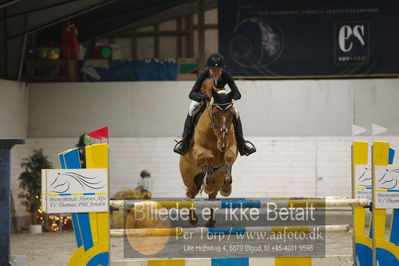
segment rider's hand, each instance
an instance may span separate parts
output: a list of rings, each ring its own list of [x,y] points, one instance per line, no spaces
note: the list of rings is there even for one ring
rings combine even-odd
[[[208,100],[208,96],[204,94],[201,95],[201,100],[206,101]]]

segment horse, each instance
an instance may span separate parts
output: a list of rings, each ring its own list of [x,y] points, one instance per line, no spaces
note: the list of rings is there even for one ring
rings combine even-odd
[[[234,113],[232,97],[232,92],[228,93],[224,90],[216,91],[214,88],[205,93],[213,97],[207,101],[205,110],[201,115],[194,130],[194,136],[186,154],[180,157],[179,168],[187,191],[185,195],[193,200],[202,188],[208,195],[209,199],[215,199],[219,191],[222,196],[228,196],[231,194],[232,174],[231,176],[232,167],[237,157],[238,151],[234,132],[233,119]],[[190,221],[193,225],[197,222],[195,210],[191,210],[190,215]],[[207,226],[211,227],[215,224],[214,214],[213,208]]]

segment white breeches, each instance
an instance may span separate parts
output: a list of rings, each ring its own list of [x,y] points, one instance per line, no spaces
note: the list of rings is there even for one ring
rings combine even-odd
[[[188,113],[190,117],[191,115],[192,117],[194,109],[201,103],[193,100],[190,104],[189,111]],[[234,106],[233,105],[234,113],[235,116],[238,120],[239,116],[239,113],[236,107]]]
[[[194,101],[191,101],[189,109],[189,116],[192,116],[193,114],[194,109],[201,103],[196,101],[192,100]]]

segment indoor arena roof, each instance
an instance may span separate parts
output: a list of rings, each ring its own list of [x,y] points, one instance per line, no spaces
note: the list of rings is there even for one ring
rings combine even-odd
[[[197,12],[197,0],[152,0],[0,0],[0,78],[16,79],[17,75],[21,52],[24,45],[24,38],[29,34],[33,33],[70,21],[76,25],[79,30],[79,41],[86,41],[95,38],[106,36],[113,33],[129,30],[187,15],[192,14]],[[217,0],[204,0],[205,11],[217,7]]]

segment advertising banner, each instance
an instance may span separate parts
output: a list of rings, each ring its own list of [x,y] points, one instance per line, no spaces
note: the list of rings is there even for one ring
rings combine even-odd
[[[385,0],[381,1],[320,1],[266,0],[219,0],[219,44],[220,52],[225,56],[227,68],[235,77],[248,78],[329,78],[352,77],[396,77],[399,72],[399,34],[397,30],[399,23],[396,13],[399,7],[399,2]]]

